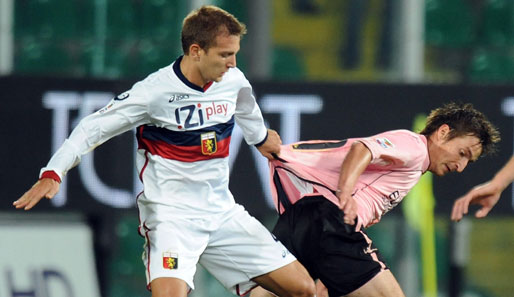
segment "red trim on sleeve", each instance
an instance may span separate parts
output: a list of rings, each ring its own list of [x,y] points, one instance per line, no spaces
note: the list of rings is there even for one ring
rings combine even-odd
[[[61,178],[53,171],[46,171],[42,173],[40,178],[39,180],[43,179],[44,178],[50,178],[58,182],[59,183],[61,183]]]

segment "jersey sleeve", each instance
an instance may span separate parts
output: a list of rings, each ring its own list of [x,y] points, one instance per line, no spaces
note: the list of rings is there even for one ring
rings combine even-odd
[[[254,96],[253,96],[251,87],[249,85],[240,89],[236,103],[235,120],[238,126],[242,129],[245,140],[250,145],[258,144],[264,140],[267,134],[267,130],[264,124],[263,116]]]
[[[148,122],[147,101],[145,97],[146,93],[143,86],[135,87],[134,88],[114,98],[103,108],[83,118],[58,150],[54,153],[47,165],[41,169],[40,175],[46,171],[53,171],[58,174],[61,179],[65,176],[68,171],[80,162],[81,156],[89,152],[106,141],[115,136],[123,133],[135,127]]]
[[[427,149],[423,142],[417,134],[407,130],[397,130],[385,132],[371,137],[356,139],[363,143],[370,151],[372,155],[371,165],[383,166],[393,168],[401,168],[421,166],[427,157]]]

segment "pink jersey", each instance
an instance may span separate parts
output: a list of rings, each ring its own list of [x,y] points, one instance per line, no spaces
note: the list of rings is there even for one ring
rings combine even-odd
[[[426,137],[422,135],[406,130],[395,130],[364,138],[356,138],[340,141],[306,141],[282,146],[279,160],[270,161],[272,189],[272,194],[278,211],[282,213],[287,204],[293,204],[303,197],[321,195],[338,205],[339,201],[335,194],[339,180],[341,165],[353,142],[360,141],[371,151],[372,159],[370,164],[358,179],[354,189],[353,196],[358,204],[358,225],[367,227],[379,221],[382,216],[398,204],[418,181],[423,173],[429,168],[429,158]],[[280,200],[278,192],[282,191],[290,198],[286,201]]]

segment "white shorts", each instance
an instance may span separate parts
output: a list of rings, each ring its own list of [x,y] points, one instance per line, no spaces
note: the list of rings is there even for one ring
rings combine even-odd
[[[172,277],[184,280],[190,288],[194,289],[193,279],[198,262],[224,285],[227,289],[240,296],[246,293],[257,285],[251,279],[282,267],[297,259],[258,221],[254,218],[241,206],[236,204],[232,209],[220,215],[213,216],[209,219],[185,219],[177,218],[141,230],[146,239],[143,260],[146,267],[147,284],[158,277]]]

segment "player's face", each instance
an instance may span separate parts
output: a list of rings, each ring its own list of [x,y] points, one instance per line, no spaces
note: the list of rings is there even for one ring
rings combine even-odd
[[[210,47],[207,51],[201,50],[200,61],[200,72],[205,83],[212,81],[218,82],[222,80],[223,75],[231,68],[236,66],[236,55],[240,48],[240,36],[234,35],[223,34],[216,37],[216,42],[214,46]]]
[[[449,172],[462,172],[469,163],[478,159],[482,152],[482,146],[478,137],[468,135],[456,137],[447,141],[448,135],[447,133],[439,137],[435,137],[433,145],[429,147],[430,164],[428,170],[437,175],[442,176]]]

